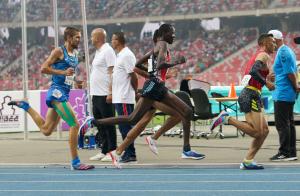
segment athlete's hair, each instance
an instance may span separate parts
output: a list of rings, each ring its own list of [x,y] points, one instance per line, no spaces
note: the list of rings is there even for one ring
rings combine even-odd
[[[116,32],[112,34],[116,36],[118,41],[123,45],[125,45],[126,42],[125,35],[123,32]]]
[[[159,36],[158,35],[159,32],[157,28],[154,32],[153,37],[153,42],[156,43]]]
[[[174,28],[173,25],[169,24],[163,24],[159,27],[158,32],[158,37],[162,37],[165,33],[169,32]]]
[[[269,37],[273,37],[273,35],[271,34],[261,34],[258,39],[258,45],[261,46],[264,44],[265,40],[269,38]]]
[[[64,41],[67,41],[68,37],[72,37],[76,35],[76,33],[80,32],[81,31],[77,28],[73,27],[66,27],[66,29],[64,31]]]

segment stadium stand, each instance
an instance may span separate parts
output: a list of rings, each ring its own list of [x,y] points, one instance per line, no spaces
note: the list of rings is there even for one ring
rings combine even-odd
[[[256,40],[248,45],[248,47],[243,48],[238,51],[220,63],[213,66],[202,73],[196,78],[203,80],[210,81],[212,85],[228,85],[232,83],[239,85],[243,76],[246,64],[256,51],[257,47]],[[293,41],[293,38],[300,34],[300,32],[294,32],[292,33],[284,33],[285,43],[293,49],[296,55],[297,59],[300,59],[300,46],[295,44]]]
[[[256,50],[256,45],[255,41],[258,33],[256,29],[252,28],[248,29],[241,29],[236,32],[231,32],[228,30],[222,30],[208,33],[204,31],[199,31],[199,34],[193,39],[187,39],[185,40],[178,38],[173,49],[175,55],[181,54],[187,57],[187,62],[179,67],[181,74],[193,74],[195,78],[198,78],[205,81],[211,81],[212,85],[228,85],[231,83],[239,84],[242,76],[244,66]],[[52,46],[32,46],[33,50],[28,57],[29,73],[29,89],[44,89],[48,87],[49,78],[46,78],[36,71],[40,69],[41,63],[45,60]],[[1,73],[0,81],[5,81],[13,79],[13,84],[6,85],[3,82],[1,89],[5,90],[18,89],[22,89],[21,81],[22,69],[21,64]],[[152,46],[151,42],[151,38],[146,38],[142,40],[134,36],[134,32],[127,32],[127,36],[130,37],[128,45],[134,52],[138,59],[146,52],[150,50]],[[7,46],[0,47],[0,51],[4,51],[1,55],[10,58],[1,58],[1,65],[7,65],[7,59],[14,60],[19,57],[21,59],[21,47],[20,44],[14,47],[5,47]],[[299,60],[300,57],[300,47],[292,42],[293,37],[300,33],[298,32],[286,34],[286,43],[294,49]],[[177,80],[170,80],[169,84],[171,88],[177,85]],[[81,66],[82,77],[85,78],[85,73],[83,63]],[[5,48],[9,48],[9,50],[5,50]],[[93,54],[92,49],[90,54]],[[218,78],[217,81],[213,79]]]
[[[119,0],[110,1],[106,0],[87,0],[87,7],[88,13],[87,18],[92,20],[102,18],[114,18],[152,16],[173,15],[199,14],[206,13],[211,13],[215,12],[253,10],[269,8],[281,8],[299,6],[300,2],[297,0],[242,0],[244,1],[236,0],[222,0],[218,1],[212,0],[160,0],[156,1],[148,0],[135,1],[131,0],[127,1]],[[29,0],[26,13],[27,13],[28,21],[48,21],[52,20],[52,1],[48,0]],[[66,1],[58,1],[58,18],[61,20],[80,20],[81,18],[80,1],[76,0],[70,0]],[[3,0],[6,2],[0,5],[0,14],[7,17],[0,17],[0,22],[10,22],[14,20],[20,21],[20,1]]]
[[[184,40],[179,38],[178,37],[174,47],[175,55],[180,54],[187,57],[187,63],[180,67],[180,71],[185,74],[190,73],[199,73],[213,64],[222,60],[229,55],[245,45],[251,40],[255,39],[257,33],[255,29],[249,28],[251,29],[242,29],[236,32],[231,32],[227,30],[216,31],[211,33],[207,33],[203,31],[199,31],[199,34],[193,39]],[[47,83],[41,76],[41,74],[36,72],[41,64],[45,60],[51,48],[52,47],[44,45],[45,46],[33,46],[34,49],[28,57],[28,64],[30,68],[28,73],[30,78],[29,83],[29,89],[40,89],[41,84]],[[127,35],[130,39],[128,45],[133,51],[138,59],[146,52],[150,50],[153,45],[148,43],[152,43],[151,38],[146,38],[141,40],[132,32],[127,32]],[[10,59],[15,59],[21,56],[21,46],[18,47],[18,53],[13,53],[14,55]],[[6,73],[10,74],[16,69],[11,69]],[[14,75],[17,77],[21,78],[21,73]],[[21,63],[18,67],[21,69]],[[220,48],[217,51],[216,48]],[[19,84],[15,85],[19,87]]]
[[[9,22],[13,21],[16,17],[20,10],[21,6],[19,2],[16,2],[8,0],[2,0],[0,4],[0,22]]]
[[[17,40],[19,41],[17,43],[11,42],[13,43],[6,42],[2,42],[4,43],[0,44],[0,72],[14,60],[20,56],[21,56],[21,40]]]
[[[205,31],[198,23],[186,20],[186,22],[172,21],[176,27],[176,39],[172,49],[175,55],[183,55],[187,57],[187,62],[179,67],[179,78],[183,78],[187,75],[192,74],[194,78],[198,78],[202,80],[209,81],[214,85],[228,85],[232,82],[238,84],[242,76],[244,66],[248,59],[255,51],[255,41],[258,35],[259,28],[249,26],[231,28],[231,26],[222,24],[221,30]],[[222,0],[218,1],[210,0],[205,1],[197,0],[160,0],[156,1],[146,0],[136,1],[130,0],[126,1],[120,0],[111,1],[105,0],[87,0],[87,20],[118,18],[172,15],[182,15],[219,12],[239,10],[250,10],[270,8],[276,8],[300,6],[300,2],[296,0],[246,0],[242,1],[236,0]],[[21,77],[22,73],[21,60],[21,39],[14,32],[9,40],[2,39],[0,33],[0,86],[2,90],[22,89],[22,84]],[[43,38],[34,38],[37,40],[30,40],[28,46],[29,85],[29,89],[44,89],[48,87],[49,78],[44,77],[39,73],[40,65],[44,61],[53,45],[53,39],[43,42]],[[119,30],[124,30],[128,39],[128,45],[133,51],[138,59],[146,52],[152,48],[151,39],[151,35],[143,39],[140,39],[140,34],[143,23],[134,23],[133,25],[125,24],[113,24],[104,27],[109,29],[109,33]],[[52,20],[52,0],[27,0],[27,21],[48,21]],[[81,20],[80,0],[70,0],[68,1],[58,1],[58,15],[59,21],[76,21]],[[0,14],[6,17],[0,17],[0,23],[20,21],[20,0],[2,0],[5,2],[0,4]],[[294,49],[299,60],[300,58],[300,51],[299,46],[295,45],[292,41],[293,36],[299,35],[299,32],[286,34],[286,43]],[[171,79],[169,82],[169,88],[176,88],[178,79]],[[84,66],[85,65],[81,64],[82,79],[86,77]],[[286,31],[295,31],[295,29],[291,30],[287,27]],[[166,4],[170,6],[160,6]],[[90,54],[94,53],[91,49]]]
[[[290,7],[298,6],[300,5],[300,1],[298,0],[274,0],[269,7],[271,8],[275,8]]]

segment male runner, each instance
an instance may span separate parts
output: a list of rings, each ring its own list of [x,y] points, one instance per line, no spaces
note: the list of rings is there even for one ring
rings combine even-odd
[[[57,126],[61,118],[70,126],[69,137],[69,146],[72,159],[71,164],[71,169],[80,170],[87,170],[95,168],[91,165],[82,164],[79,158],[77,150],[79,123],[72,108],[72,107],[68,101],[69,97],[69,93],[75,78],[74,74],[78,64],[77,50],[81,37],[81,33],[79,29],[72,27],[67,27],[64,32],[64,45],[52,50],[50,55],[42,65],[41,70],[42,73],[52,75],[52,83],[47,93],[46,102],[48,109],[46,117],[46,120],[30,106],[27,100],[14,100],[8,103],[8,105],[14,105],[25,110],[29,114],[45,136],[49,136]]]
[[[254,138],[252,143],[246,156],[242,163],[240,165],[240,169],[250,170],[251,169],[265,169],[262,165],[258,164],[253,160],[256,154],[261,147],[267,136],[269,132],[268,125],[266,120],[264,116],[262,103],[261,98],[261,90],[264,85],[270,90],[274,90],[274,85],[271,80],[273,76],[269,74],[269,66],[271,59],[269,55],[274,52],[276,47],[274,37],[270,34],[263,34],[259,36],[258,41],[259,49],[255,55],[251,58],[246,68],[245,74],[251,75],[251,79],[249,80],[248,84],[242,91],[238,99],[238,104],[239,102],[241,112],[245,113],[246,122],[239,121],[232,117],[228,116],[228,112],[221,112],[219,116],[212,122],[211,130],[222,124],[227,124],[232,125],[236,127],[245,133]]]
[[[147,63],[153,68],[148,68],[148,72],[150,72],[150,79],[146,81],[143,88],[142,95],[137,104],[133,112],[128,116],[119,116],[115,118],[99,119],[95,120],[91,119],[86,119],[86,124],[107,124],[126,123],[130,124],[137,123],[151,108],[153,105],[155,108],[155,102],[159,102],[169,107],[170,111],[172,111],[174,116],[179,116],[179,117],[183,124],[184,136],[184,143],[182,155],[183,158],[203,159],[206,156],[193,151],[192,151],[189,143],[190,129],[190,123],[192,112],[191,108],[187,105],[175,95],[169,92],[167,88],[164,85],[167,69],[174,66],[186,62],[183,57],[176,59],[172,63],[168,49],[167,44],[172,44],[175,37],[175,28],[169,24],[164,24],[160,26],[158,34],[159,34],[160,39],[152,51],[146,54],[139,62],[145,62],[149,59],[152,59]],[[117,150],[111,152],[112,157],[115,165],[119,167],[118,161],[122,151],[120,148],[121,144]],[[128,140],[127,144],[134,138],[138,136],[136,132],[132,135],[128,134],[127,138]]]

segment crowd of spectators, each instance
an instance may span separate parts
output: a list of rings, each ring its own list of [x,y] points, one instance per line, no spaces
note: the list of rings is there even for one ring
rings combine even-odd
[[[205,69],[227,57],[229,55],[233,53],[256,38],[257,33],[255,29],[242,29],[235,32],[224,30],[209,32],[201,31],[193,38],[185,39],[178,37],[172,50],[175,55],[181,54],[187,57],[187,63],[179,67],[181,73],[185,74],[192,73],[199,73]],[[28,54],[28,64],[29,68],[28,72],[29,78],[29,89],[37,89],[46,88],[49,80],[38,71],[42,63],[47,57],[53,46],[53,43],[49,42],[45,42],[38,45],[32,46],[33,50]],[[137,33],[125,31],[128,38],[128,45],[132,50],[136,56],[137,59],[140,59],[144,53],[148,52],[153,46],[152,37],[144,38],[141,41]],[[6,52],[2,54],[6,57],[0,59],[8,59],[12,60],[21,57],[21,45],[13,47],[2,46],[2,50]],[[20,62],[16,68],[16,66],[0,75],[8,77],[12,76],[15,78],[22,78],[22,72],[15,70],[22,70]],[[84,63],[81,66],[82,78],[85,78]],[[10,62],[3,62],[0,60],[1,65],[8,65]],[[94,51],[90,50],[90,54],[94,54]],[[8,51],[5,49],[7,48],[11,49]],[[1,76],[0,80],[5,77]],[[80,48],[83,48],[82,43]]]
[[[196,76],[197,79],[208,81],[213,85],[230,85],[232,82],[235,85],[239,85],[243,76],[244,71],[247,64],[250,58],[256,53],[257,49],[257,45],[255,42],[252,46],[246,49],[242,49],[239,53],[233,55],[221,63],[208,69],[204,72]],[[300,32],[290,32],[288,33],[284,33],[284,43],[293,49],[296,55],[296,59],[300,59],[300,46],[295,44],[293,40],[294,37],[299,36]],[[273,58],[275,56],[273,53]]]
[[[269,7],[272,8],[276,8],[291,7],[300,6],[300,1],[298,0],[274,0]]]
[[[249,29],[240,29],[237,31],[230,31],[229,29],[225,29],[218,31],[209,32],[205,31],[200,31],[195,40],[187,39],[183,40],[178,44],[180,47],[179,53],[187,57],[187,63],[181,66],[181,73],[199,73],[205,69],[229,56],[231,54],[256,39],[258,33],[256,29],[251,28]]]
[[[87,19],[91,20],[107,18],[116,18],[150,16],[175,15],[197,14],[229,11],[254,10],[258,9],[300,6],[300,0],[242,0],[244,1],[236,0],[187,0],[156,0],[158,1],[148,0],[132,1],[116,0],[112,1],[106,0],[86,0]],[[53,8],[52,0],[28,0],[26,8],[27,18],[28,21],[46,21],[52,20],[53,16],[52,12]],[[82,16],[80,7],[80,1],[76,0],[70,0],[66,1],[58,1],[58,16],[59,20],[67,20],[72,21],[77,20],[81,20]],[[0,16],[6,16],[4,17],[0,17],[0,22],[10,22],[14,20],[21,21],[20,12],[21,7],[20,0],[3,0],[0,4]]]
[[[146,0],[141,0],[143,1],[138,1],[134,3],[127,5],[122,14],[127,17],[131,17],[136,16],[136,17],[148,15],[147,16],[173,15],[188,14],[196,14],[216,12],[230,11],[243,10],[250,10],[266,8],[268,0],[246,0],[242,1],[236,0],[222,0],[218,1],[212,0],[208,0],[204,1],[200,0],[162,0],[158,1]]]
[[[232,81],[237,85],[240,81],[244,65],[255,51],[255,48],[252,48],[248,49],[237,56],[234,55],[230,56],[246,45],[255,40],[257,36],[257,30],[251,28],[249,29],[241,29],[235,32],[224,30],[212,32],[209,33],[200,31],[198,35],[193,39],[189,39],[185,40],[178,38],[172,49],[175,55],[181,54],[187,56],[187,62],[179,67],[180,77],[192,74],[196,78],[204,80],[208,80],[214,85],[229,85]],[[39,46],[35,45],[28,56],[28,67],[29,89],[46,89],[49,87],[50,77],[42,74],[39,72],[41,64],[47,57],[53,46],[47,45]],[[16,66],[12,66],[4,72],[1,72],[0,83],[0,90],[11,90],[22,89],[22,66],[20,62]],[[127,32],[126,35],[130,37],[128,45],[136,55],[137,59],[141,58],[142,55],[153,47],[151,37],[141,40],[132,32]],[[300,47],[292,42],[293,38],[300,33],[293,33],[285,34],[286,38],[286,43],[294,49],[298,59],[300,58]],[[7,47],[13,50],[18,50],[18,52],[11,52],[3,53],[5,47],[0,48],[0,53],[4,58],[0,58],[3,66],[2,60],[13,54],[17,54],[12,59],[21,58],[20,46],[16,47]],[[86,73],[84,63],[81,63],[79,67],[81,72],[80,76],[82,80],[86,80]],[[169,80],[168,85],[174,88],[177,84],[178,80]],[[215,67],[214,65],[229,56],[231,57],[224,62]],[[95,52],[90,49],[91,56]],[[208,68],[208,71],[204,71]]]
[[[19,1],[5,0],[1,0],[0,5],[0,22],[10,22],[14,20],[19,12],[21,8],[20,2]]]
[[[8,65],[13,61],[20,56],[21,56],[22,52],[21,40],[18,40],[17,43],[12,42],[14,43],[7,42],[5,41],[0,44],[0,73],[4,68],[5,70],[6,65]]]

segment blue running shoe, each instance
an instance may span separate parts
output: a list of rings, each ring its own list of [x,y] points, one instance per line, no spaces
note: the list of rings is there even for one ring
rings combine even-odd
[[[258,164],[254,161],[250,163],[248,163],[242,162],[240,165],[240,169],[243,170],[259,170],[264,169],[263,165]]]
[[[212,131],[217,127],[222,124],[226,124],[228,123],[228,119],[229,113],[225,112],[227,111],[222,111],[217,117],[213,119],[210,129]]]
[[[205,157],[205,155],[203,154],[198,153],[194,151],[190,150],[191,151],[183,151],[182,154],[181,158],[186,159],[192,159],[197,160],[204,159]]]
[[[86,132],[88,129],[93,127],[92,120],[93,122],[94,118],[90,116],[87,116],[87,117],[80,127],[79,129],[79,133],[83,134],[86,133]]]
[[[30,107],[29,103],[25,100],[14,100],[10,101],[7,105],[16,106],[23,109],[27,112]]]

